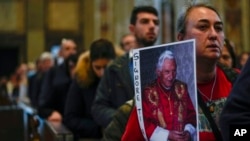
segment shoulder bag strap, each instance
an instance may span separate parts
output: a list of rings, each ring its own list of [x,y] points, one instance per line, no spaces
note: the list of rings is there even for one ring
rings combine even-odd
[[[222,141],[222,137],[220,132],[214,120],[211,115],[211,114],[208,109],[208,108],[202,98],[200,93],[198,91],[198,100],[199,106],[200,106],[202,110],[209,122],[213,132],[217,141]]]

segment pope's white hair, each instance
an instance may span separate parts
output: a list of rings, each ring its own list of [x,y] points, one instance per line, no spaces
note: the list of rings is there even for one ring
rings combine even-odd
[[[163,52],[160,56],[158,60],[157,66],[156,66],[158,70],[161,70],[164,62],[166,58],[167,59],[175,59],[173,52],[169,50],[167,50]]]

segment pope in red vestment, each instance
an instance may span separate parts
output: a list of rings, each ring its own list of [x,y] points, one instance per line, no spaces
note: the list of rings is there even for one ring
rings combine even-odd
[[[172,88],[168,90],[163,87],[159,82],[159,79],[145,88],[143,92],[143,98],[142,103],[144,124],[146,132],[146,135],[149,140],[169,140],[169,132],[173,131],[177,133],[184,134],[184,131],[188,131],[191,137],[196,135],[196,113],[193,105],[187,90],[187,85],[179,80],[175,80]],[[127,141],[132,140],[143,141],[144,139],[142,135],[137,116],[136,108],[134,108],[131,114],[124,134],[121,141]]]
[[[142,96],[142,114],[144,122],[144,126],[146,134],[146,138],[151,141],[170,140],[190,140],[196,136],[196,112],[188,92],[187,85],[183,82],[176,79],[176,63],[172,53],[170,51],[166,51],[160,56],[157,68],[157,79],[143,89]],[[139,124],[136,109],[133,109],[129,119],[124,133],[121,141],[135,140],[139,141],[144,139]]]
[[[165,89],[159,82],[157,79],[155,82],[145,88],[143,94],[143,98],[142,102],[143,112],[144,123],[146,131],[147,137],[149,138],[160,135],[162,131],[167,133],[165,135],[166,139],[170,130],[183,132],[185,130],[193,132],[189,134],[194,134],[193,130],[196,126],[196,113],[193,105],[187,90],[187,85],[179,80],[175,80],[171,89]]]

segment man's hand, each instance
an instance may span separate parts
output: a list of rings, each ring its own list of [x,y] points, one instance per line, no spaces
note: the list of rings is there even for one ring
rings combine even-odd
[[[184,131],[183,133],[184,141],[191,141],[191,136],[189,132],[188,131]]]
[[[57,121],[61,122],[62,121],[62,117],[60,113],[57,111],[53,111],[51,115],[49,116],[47,120],[50,121]]]
[[[189,132],[187,131],[177,131],[173,130],[169,132],[169,137],[167,138],[171,141],[190,141],[191,137]]]

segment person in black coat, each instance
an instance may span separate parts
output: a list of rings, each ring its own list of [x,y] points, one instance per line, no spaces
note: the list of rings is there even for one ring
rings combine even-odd
[[[57,121],[62,122],[63,118],[64,109],[68,90],[72,81],[72,77],[73,77],[72,73],[78,57],[77,56],[76,54],[71,54],[61,65],[52,67],[45,75],[42,83],[41,94],[39,95],[38,112],[39,116],[49,121]]]
[[[74,69],[74,65],[75,65],[78,58],[76,49],[76,45],[74,41],[70,39],[63,39],[62,44],[60,50],[60,52],[64,60],[62,64],[58,65],[56,65],[48,70],[45,75],[42,84],[41,88],[41,92],[39,96],[38,108],[38,112],[39,116],[50,121],[57,121],[62,122],[63,118],[64,109],[67,96],[67,93],[70,86],[73,75]]]
[[[90,50],[83,53],[79,58],[76,68],[75,73],[75,77],[73,81],[69,90],[65,110],[64,119],[64,123],[74,134],[74,139],[77,140],[80,138],[84,138],[99,139],[102,137],[101,127],[96,124],[91,115],[91,108],[93,100],[94,100],[97,87],[106,67],[110,61],[114,59],[116,55],[115,50],[112,43],[105,39],[101,39],[94,41],[91,45]]]
[[[238,77],[234,83],[234,85],[228,97],[220,117],[220,125],[221,131],[223,138],[224,141],[228,141],[231,139],[230,136],[230,127],[234,127],[232,125],[238,126],[239,127],[250,126],[250,94],[249,96],[250,90],[250,74],[249,76],[250,68],[250,58],[249,58],[240,73]]]
[[[93,103],[92,109],[91,111],[94,118],[96,122],[105,129],[112,120],[114,115],[118,108],[126,102],[134,97],[134,90],[132,60],[132,49],[131,51],[120,57],[114,60],[107,68],[103,77],[102,78],[98,87],[96,97]],[[157,9],[151,6],[138,6],[133,9],[131,13],[129,29],[132,35],[136,37],[137,48],[149,47],[154,45],[156,41],[159,34],[159,25],[160,21],[158,17],[158,13]]]
[[[44,74],[54,65],[54,61],[52,55],[48,52],[43,52],[37,60],[36,63],[36,72],[32,75],[28,77],[28,94],[31,104],[34,108],[36,108],[38,107],[39,95],[41,91],[42,82],[44,78]]]

